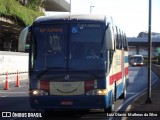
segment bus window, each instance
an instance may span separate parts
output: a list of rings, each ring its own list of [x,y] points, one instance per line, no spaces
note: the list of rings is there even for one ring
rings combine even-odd
[[[119,33],[117,26],[116,29],[116,48],[119,49],[120,47],[120,46]]]
[[[122,39],[122,47],[123,49],[125,45],[124,40],[124,33],[123,32],[121,33]]]
[[[63,31],[66,31],[67,27],[63,25],[43,25],[39,26],[36,26],[32,29],[34,29],[34,39],[35,37],[34,42],[35,40],[37,44],[36,48],[37,58],[35,61],[35,65],[34,63],[35,69],[41,69],[49,67],[60,67],[65,68],[66,66],[65,55],[66,57],[66,49],[65,44],[66,46],[65,40],[66,42],[66,38],[65,35],[67,33]],[[52,60],[53,58],[54,60],[54,61]]]
[[[119,30],[119,37],[120,45],[120,49],[122,49],[122,33],[120,29]]]
[[[125,33],[125,37],[126,45],[126,51],[128,51],[128,41]]]
[[[75,25],[77,24],[72,24],[71,29],[71,49],[70,47],[71,52],[70,53],[72,57],[71,58],[69,63],[69,67],[74,68],[78,70],[84,70],[82,69],[89,70],[93,70],[97,69],[101,70],[104,69],[101,62],[103,62],[100,60],[101,52],[101,44],[102,38],[104,31],[105,26],[101,24],[83,24]],[[76,63],[81,63],[80,62],[84,64],[78,64]],[[74,31],[73,29],[74,27]]]
[[[126,35],[124,33],[124,50],[127,51],[128,45]]]

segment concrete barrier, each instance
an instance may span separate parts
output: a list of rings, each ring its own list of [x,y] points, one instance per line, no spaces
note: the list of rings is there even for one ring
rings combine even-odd
[[[28,73],[28,57],[29,57],[28,53],[12,52],[8,52],[0,51],[0,76],[3,75],[7,74],[6,73],[7,71],[9,75],[12,74],[16,74],[18,69],[19,74],[20,73]]]
[[[6,80],[6,75],[8,72],[8,81],[9,83],[14,82],[16,82],[17,72],[18,70],[18,73],[19,81],[26,80],[28,80],[28,59],[29,55],[28,53],[12,52],[4,51],[0,51],[0,84],[4,84]]]

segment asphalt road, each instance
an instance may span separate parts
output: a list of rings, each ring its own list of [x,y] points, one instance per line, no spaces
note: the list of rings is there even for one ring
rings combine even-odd
[[[33,110],[32,110],[29,105],[28,88],[28,83],[24,81],[25,82],[21,83],[21,87],[13,87],[15,86],[11,84],[9,90],[3,90],[3,86],[4,85],[0,84],[0,110],[1,114],[6,111],[11,112],[16,112],[25,113],[26,111],[29,112],[38,112]],[[116,111],[114,112],[120,111],[124,111],[134,100],[135,99],[142,94],[147,86],[147,69],[144,65],[144,67],[130,67],[129,70],[129,84],[127,88],[127,98],[124,100],[117,100],[115,105],[116,109]],[[60,111],[49,114],[43,114],[43,110],[42,113],[42,117],[34,118],[30,118],[28,119],[39,120],[46,120],[46,119],[44,116],[50,117],[51,118],[47,118],[49,120],[53,120],[51,119],[58,120],[91,120],[89,119],[96,120],[105,120],[109,119],[110,120],[121,119],[117,117],[107,117],[107,115],[100,110],[91,110],[89,111]],[[11,120],[26,120],[29,118],[23,117],[17,117],[11,118],[7,117],[9,118],[0,118],[0,119]],[[152,74],[152,83],[154,83],[157,79],[157,78],[153,72]]]

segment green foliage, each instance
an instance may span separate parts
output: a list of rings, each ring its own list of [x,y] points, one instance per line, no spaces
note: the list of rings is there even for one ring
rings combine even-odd
[[[3,16],[11,18],[11,19],[17,23],[17,24],[22,23],[21,25],[23,25],[27,26],[31,24],[32,24],[33,21],[39,16],[41,16],[45,14],[38,11],[35,11],[26,7],[21,5],[20,3],[15,0],[0,0],[0,15]]]
[[[38,10],[39,5],[40,7],[41,1],[42,0],[31,0],[27,5],[27,7],[34,10]]]

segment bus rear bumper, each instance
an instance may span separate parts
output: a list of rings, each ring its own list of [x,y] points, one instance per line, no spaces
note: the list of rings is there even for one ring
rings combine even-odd
[[[97,96],[87,96],[83,95],[85,96],[33,96],[35,97],[31,96],[30,97],[30,104],[33,109],[100,109],[107,108],[108,104],[107,99],[109,98],[106,96],[101,96],[103,95]]]

